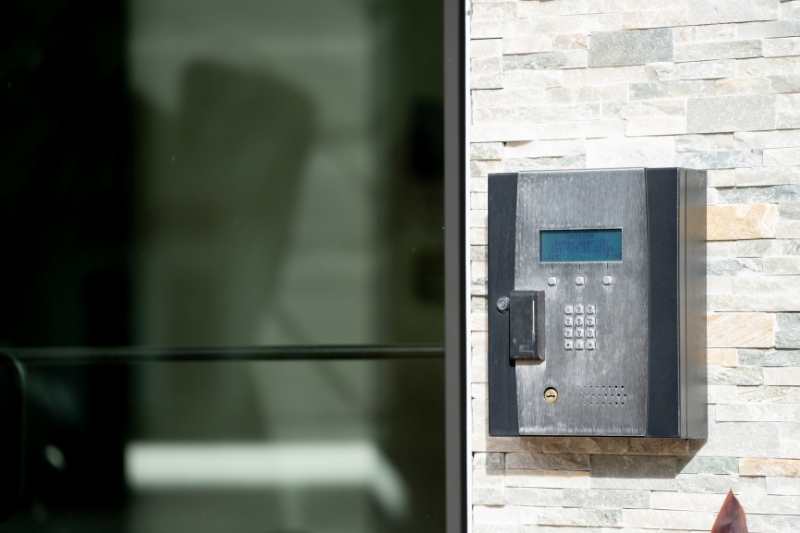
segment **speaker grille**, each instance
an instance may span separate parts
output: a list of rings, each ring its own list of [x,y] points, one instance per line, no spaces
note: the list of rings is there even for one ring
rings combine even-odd
[[[628,396],[624,385],[588,385],[582,387],[582,404],[585,406],[598,406],[614,408],[622,407],[627,403]]]

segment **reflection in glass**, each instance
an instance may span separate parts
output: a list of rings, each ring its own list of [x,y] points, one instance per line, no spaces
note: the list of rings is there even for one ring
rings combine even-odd
[[[15,27],[8,53],[0,57],[4,108],[0,195],[0,237],[15,259],[0,266],[5,306],[0,317],[0,344],[22,346],[177,346],[440,342],[442,327],[442,162],[441,5],[427,0],[195,0],[133,0],[97,5],[57,0],[11,1]]]
[[[24,496],[11,519],[0,526],[1,531],[44,531],[172,533],[176,531],[209,532],[326,532],[441,531],[443,527],[443,410],[439,398],[415,394],[416,387],[393,390],[392,380],[402,375],[425,390],[442,379],[442,362],[436,353],[412,354],[384,360],[316,361],[245,361],[232,359],[172,362],[149,360],[138,363],[103,362],[103,356],[90,362],[23,360],[25,410],[23,435],[27,452]],[[263,379],[273,368],[295,372],[294,394],[282,396],[279,404]],[[199,388],[195,379],[209,368],[226,377],[217,387]],[[306,394],[336,380],[344,385],[320,394]]]
[[[441,2],[426,0],[126,0],[82,3],[76,0],[12,0],[4,5],[7,45],[0,57],[0,130],[0,234],[6,253],[0,265],[0,345],[22,365],[26,429],[7,433],[24,437],[23,457],[0,441],[0,460],[11,458],[25,467],[23,503],[6,521],[0,504],[0,532],[293,532],[442,531],[444,508],[441,353],[420,359],[401,351],[382,361],[262,361],[247,349],[280,345],[312,350],[322,344],[383,345],[441,344],[443,331]],[[222,351],[224,361],[169,361],[169,348]],[[0,424],[22,412],[0,397]],[[29,359],[29,347],[53,347],[54,358]],[[165,357],[141,357],[140,346]],[[19,492],[0,483],[0,496]],[[83,357],[89,346],[99,358]]]

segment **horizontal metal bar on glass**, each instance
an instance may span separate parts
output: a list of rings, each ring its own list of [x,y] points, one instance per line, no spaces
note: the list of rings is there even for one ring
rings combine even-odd
[[[255,361],[336,361],[355,360],[368,361],[418,359],[444,359],[444,347],[432,345],[375,346],[365,345],[331,345],[329,346],[278,346],[185,348],[171,347],[128,347],[92,348],[74,347],[0,348],[0,353],[6,354],[21,363],[62,363],[66,364],[87,363],[125,363],[154,362]]]

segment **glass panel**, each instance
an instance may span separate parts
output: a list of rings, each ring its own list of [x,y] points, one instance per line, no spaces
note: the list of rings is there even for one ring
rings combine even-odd
[[[206,346],[283,344],[440,342],[443,332],[441,2],[424,0],[133,0],[96,3],[56,0],[13,0],[5,4],[10,46],[0,57],[3,105],[0,196],[0,235],[7,258],[0,266],[0,286],[4,303],[0,317],[0,345],[33,346]]]
[[[64,357],[23,357],[26,451],[24,496],[17,509],[0,530],[19,532],[243,533],[260,532],[442,532],[444,527],[444,451],[441,395],[423,392],[437,389],[443,377],[441,355],[435,351],[393,352],[382,358],[345,360],[265,360],[257,354],[226,352],[210,361],[199,357]],[[1,392],[4,405],[12,404],[9,386]],[[2,484],[6,487],[11,478],[6,470]]]
[[[7,259],[0,264],[0,342],[20,365],[0,364],[0,424],[8,438],[0,439],[0,530],[19,532],[341,532],[443,531],[444,523],[443,355],[437,350],[401,348],[416,343],[440,344],[443,330],[442,181],[442,5],[436,0],[125,0],[95,3],[72,0],[12,0],[5,7],[8,45],[1,55],[0,235]],[[287,345],[286,354],[260,346]],[[400,347],[370,350],[370,343]],[[326,349],[321,344],[363,346]]]

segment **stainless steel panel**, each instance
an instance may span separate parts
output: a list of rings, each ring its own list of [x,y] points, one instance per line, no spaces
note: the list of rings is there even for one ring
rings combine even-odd
[[[686,354],[681,360],[686,366],[685,381],[682,385],[686,390],[687,405],[686,417],[686,438],[699,439],[707,438],[707,417],[708,409],[707,386],[706,323],[707,319],[706,300],[706,171],[686,170],[686,203],[684,208],[686,212],[686,243],[681,249],[685,254],[686,277],[682,286],[685,297],[683,305],[686,309]]]
[[[520,435],[644,435],[646,430],[646,398],[648,339],[648,244],[646,233],[646,198],[643,169],[520,173],[518,185],[515,268],[515,290],[545,290],[545,332],[547,339],[545,363],[518,361],[516,367],[518,415]],[[539,231],[545,229],[590,229],[595,228],[622,228],[623,260],[619,262],[573,263],[543,263],[539,261]],[[573,350],[564,348],[564,309],[567,304],[584,306],[584,322],[587,316],[585,306],[596,305],[596,349],[575,350],[578,338],[573,337]],[[558,400],[552,403],[545,402],[544,391],[548,386],[558,390]],[[612,285],[602,284],[603,276],[613,276]],[[577,276],[585,276],[584,286],[574,283]],[[559,280],[554,286],[546,282],[551,276]]]

